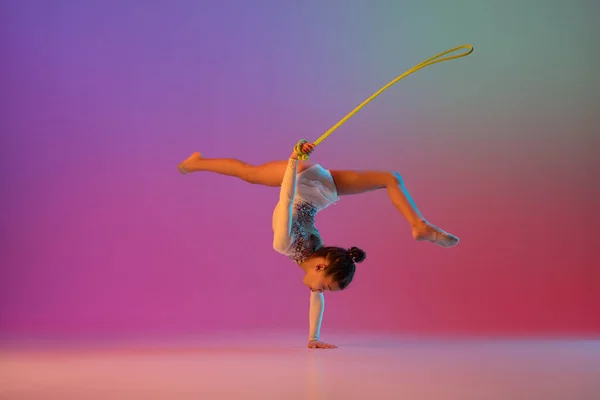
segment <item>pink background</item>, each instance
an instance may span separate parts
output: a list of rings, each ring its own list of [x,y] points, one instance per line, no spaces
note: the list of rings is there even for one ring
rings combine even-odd
[[[328,244],[362,247],[368,254],[349,290],[327,295],[323,333],[368,331],[447,335],[596,335],[600,334],[599,183],[598,95],[600,87],[593,58],[597,6],[589,2],[553,7],[468,1],[458,6],[441,1],[308,2],[129,1],[0,1],[1,75],[1,149],[0,332],[4,335],[182,335],[221,330],[307,330],[309,295],[296,265],[272,250],[271,215],[278,189],[253,186],[231,178],[208,174],[179,175],[175,166],[196,149],[211,157],[236,157],[255,164],[287,157],[298,139],[314,140],[370,94],[408,68],[444,50],[469,42],[476,47],[472,56],[420,70],[378,98],[318,147],[312,160],[332,169],[379,169],[400,171],[425,216],[463,239],[457,248],[449,250],[411,241],[410,229],[382,191],[345,199],[318,216],[318,226]]]

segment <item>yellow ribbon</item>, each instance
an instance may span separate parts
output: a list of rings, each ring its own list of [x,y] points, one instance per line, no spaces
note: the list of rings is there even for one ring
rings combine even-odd
[[[384,86],[360,104],[333,126],[314,142],[315,146],[320,144],[325,139],[334,131],[354,115],[367,104],[383,92],[396,83],[407,76],[423,68],[441,62],[464,57],[472,53],[474,49],[472,45],[466,44],[461,46],[451,49],[432,57],[413,67]],[[305,140],[300,140],[294,149],[300,160],[308,160],[308,155],[301,151],[302,144],[308,142]],[[439,58],[445,55],[459,50],[460,49],[467,49],[466,52],[456,55],[443,58]]]

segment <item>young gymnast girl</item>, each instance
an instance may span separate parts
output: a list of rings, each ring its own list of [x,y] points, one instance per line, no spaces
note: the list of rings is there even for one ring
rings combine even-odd
[[[304,273],[303,283],[311,290],[309,318],[310,327],[308,348],[335,348],[336,346],[320,341],[320,331],[324,308],[324,291],[337,291],[345,289],[352,281],[357,263],[363,262],[367,254],[357,247],[345,248],[325,245],[315,225],[315,214],[339,200],[338,196],[358,194],[381,189],[386,189],[393,205],[405,218],[411,226],[414,240],[429,242],[446,248],[458,245],[459,239],[427,221],[420,212],[409,194],[399,174],[395,172],[328,170],[319,165],[299,160],[296,148],[287,161],[276,161],[257,166],[250,165],[235,159],[206,159],[196,152],[179,165],[179,171],[183,174],[200,171],[207,171],[239,178],[249,183],[281,188],[279,199],[274,211],[272,225],[274,235],[273,246],[276,251],[285,255],[298,264]],[[308,155],[313,152],[315,144],[305,143],[301,145],[301,152]]]

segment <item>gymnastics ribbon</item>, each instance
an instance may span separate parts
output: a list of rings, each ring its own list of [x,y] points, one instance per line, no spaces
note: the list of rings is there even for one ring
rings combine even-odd
[[[423,68],[441,62],[464,57],[472,53],[474,49],[472,45],[466,44],[446,51],[428,59],[408,70],[388,83],[360,104],[333,126],[314,142],[315,146],[320,144],[324,140],[332,133],[361,109],[383,92],[396,83],[407,76]],[[302,144],[306,143],[306,140],[300,140],[294,149],[297,155],[300,160],[308,160],[309,156],[302,151]],[[443,58],[439,58],[445,55],[459,50],[460,49],[467,49],[466,52],[456,55]]]

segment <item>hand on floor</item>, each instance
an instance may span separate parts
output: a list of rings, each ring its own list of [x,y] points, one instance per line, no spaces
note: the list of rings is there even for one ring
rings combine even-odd
[[[310,340],[308,344],[308,347],[310,348],[329,349],[333,349],[338,347],[334,345],[322,342],[318,340]]]

